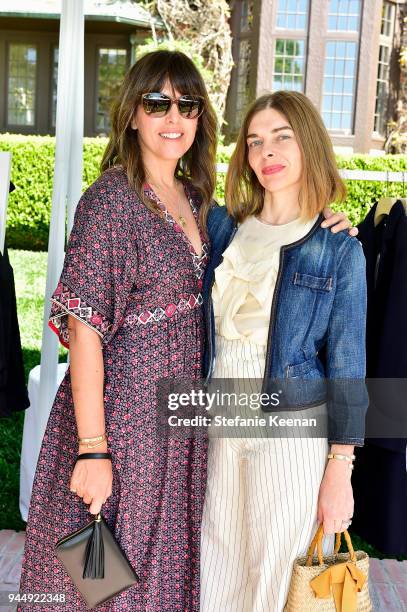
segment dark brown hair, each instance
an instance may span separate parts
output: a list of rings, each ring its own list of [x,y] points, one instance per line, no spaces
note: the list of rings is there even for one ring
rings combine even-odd
[[[183,94],[199,95],[204,98],[205,110],[198,120],[197,130],[193,144],[177,164],[175,176],[189,180],[202,197],[202,204],[200,213],[202,226],[205,227],[207,214],[210,207],[215,187],[216,175],[216,157],[217,121],[216,115],[211,105],[203,79],[195,65],[184,53],[176,51],[158,50],[146,54],[136,61],[126,74],[112,109],[112,128],[108,144],[104,153],[101,165],[102,172],[115,165],[122,165],[126,172],[129,183],[143,200],[147,207],[156,212],[160,211],[157,204],[144,196],[145,170],[137,133],[130,125],[143,93],[161,90],[167,79],[173,88]]]
[[[246,141],[249,125],[255,114],[267,108],[273,108],[285,116],[293,131],[302,154],[302,178],[299,199],[302,219],[311,219],[326,206],[334,201],[342,201],[346,196],[346,187],[339,175],[330,137],[316,108],[304,94],[293,91],[279,91],[259,97],[249,108],[240,130],[236,146],[231,158],[226,178],[225,197],[229,213],[238,222],[242,222],[247,216],[260,214],[264,200],[264,190],[248,162],[248,147]]]

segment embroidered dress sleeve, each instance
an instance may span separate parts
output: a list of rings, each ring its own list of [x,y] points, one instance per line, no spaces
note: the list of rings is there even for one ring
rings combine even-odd
[[[58,285],[51,298],[51,310],[48,324],[57,334],[61,343],[69,349],[68,322],[68,314],[73,316],[95,331],[101,338],[104,345],[110,341],[122,321],[128,297],[134,282],[137,268],[136,246],[132,230],[131,211],[126,204],[126,198],[123,192],[114,182],[102,177],[84,193],[77,206],[73,226],[68,243],[63,268]]]

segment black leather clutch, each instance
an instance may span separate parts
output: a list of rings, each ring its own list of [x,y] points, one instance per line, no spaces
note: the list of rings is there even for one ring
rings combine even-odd
[[[90,609],[108,600],[137,583],[139,579],[109,529],[101,514],[84,527],[58,541],[56,545],[56,554],[68,573]]]

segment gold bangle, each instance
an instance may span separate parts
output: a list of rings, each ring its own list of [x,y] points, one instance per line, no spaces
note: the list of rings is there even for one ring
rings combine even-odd
[[[351,471],[354,469],[353,460],[355,459],[355,455],[348,455],[331,453],[327,455],[328,459],[337,459],[342,461],[346,461],[348,464],[348,466]]]
[[[87,443],[98,442],[106,440],[106,435],[105,433],[103,434],[95,437],[83,438],[79,438],[79,443]]]
[[[103,444],[104,444],[105,440],[103,440],[94,444],[86,444],[79,442],[79,445],[89,449],[95,448]]]
[[[333,459],[344,460],[350,462],[351,462],[355,459],[355,455],[349,455],[341,454],[331,453],[327,455],[328,459]]]

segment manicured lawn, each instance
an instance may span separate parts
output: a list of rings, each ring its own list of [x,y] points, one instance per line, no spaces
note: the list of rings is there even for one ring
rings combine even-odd
[[[19,321],[26,375],[27,380],[30,369],[40,363],[40,354],[47,259],[47,253],[14,250],[10,250],[9,255],[14,271],[17,299]],[[19,510],[19,484],[20,452],[24,417],[24,413],[19,413],[7,419],[0,419],[0,529],[11,529],[20,530],[25,528],[25,523],[21,520]],[[370,556],[383,558],[382,554],[360,538],[356,534],[352,534],[352,541],[355,549],[364,549]],[[66,351],[61,347],[60,354],[60,360],[65,360]]]

